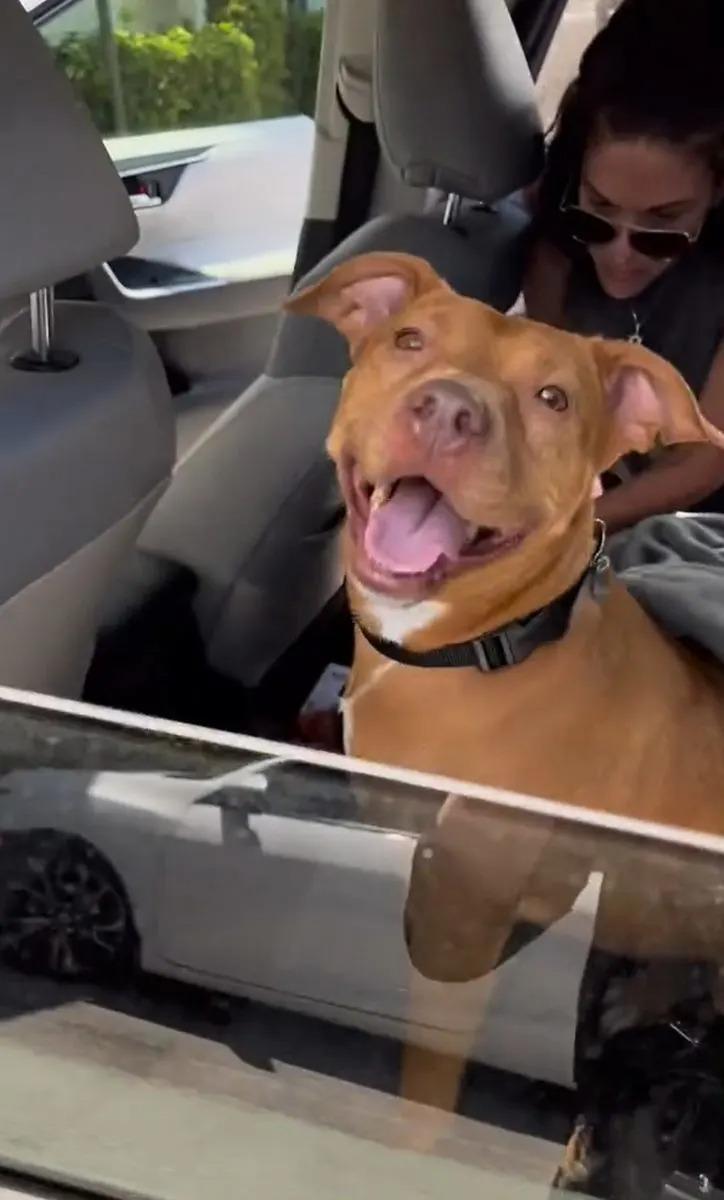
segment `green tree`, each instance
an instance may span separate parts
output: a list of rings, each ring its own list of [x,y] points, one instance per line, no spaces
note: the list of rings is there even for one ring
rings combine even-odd
[[[323,26],[323,12],[304,12],[298,9],[290,9],[288,14],[286,36],[286,59],[288,83],[289,111],[314,116],[316,99]]]
[[[263,116],[300,113],[314,114],[324,15],[322,11],[306,12],[284,0],[208,0],[208,15],[210,20],[227,20],[239,25],[253,38],[259,68],[259,90]]]
[[[278,116],[289,112],[288,72],[286,58],[286,30],[287,14],[285,0],[210,0],[208,7],[208,19],[213,22],[228,22],[244,30],[253,41],[258,69],[258,91],[262,114],[266,117]]]
[[[252,40],[243,30],[231,23],[208,24],[196,32],[178,26],[161,33],[145,34],[118,28],[115,35],[129,133],[138,133],[200,125],[250,120],[261,116],[256,57]],[[115,132],[111,92],[106,58],[98,36],[71,34],[55,48],[56,57],[89,109],[98,128],[106,135]]]
[[[159,33],[140,33],[127,26],[115,29],[113,40],[123,102],[114,109],[107,49],[100,35],[70,34],[55,47],[56,58],[91,111],[98,128],[106,135],[117,132],[118,108],[122,107],[128,133],[139,133],[199,125],[229,123],[302,112],[313,116],[323,23],[322,13],[306,13],[279,0],[209,0],[209,22],[197,30],[178,26]]]

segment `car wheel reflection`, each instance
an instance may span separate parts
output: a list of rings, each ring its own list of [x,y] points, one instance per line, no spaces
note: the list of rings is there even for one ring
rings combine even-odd
[[[132,916],[124,888],[110,864],[88,842],[51,831],[29,834],[14,851],[14,862],[5,879],[0,917],[0,955],[8,965],[30,972],[67,980],[100,980],[119,975],[134,966],[137,940]]]

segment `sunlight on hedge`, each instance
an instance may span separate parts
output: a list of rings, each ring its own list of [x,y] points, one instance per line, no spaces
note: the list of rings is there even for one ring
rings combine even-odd
[[[139,33],[118,27],[111,46],[104,45],[99,35],[70,34],[54,48],[56,57],[90,111],[101,133],[139,133],[243,121],[302,112],[313,115],[322,28],[322,13],[287,12],[274,0],[229,0],[209,7],[214,19],[197,31],[177,26],[160,33]],[[111,85],[115,70],[119,87]]]

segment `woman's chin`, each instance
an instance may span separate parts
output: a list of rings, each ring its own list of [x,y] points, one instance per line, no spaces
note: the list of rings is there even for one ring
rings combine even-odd
[[[615,273],[617,274],[599,271],[597,273],[601,287],[605,293],[613,299],[622,300],[632,300],[639,295],[658,277],[656,274],[650,275]]]
[[[652,266],[648,264],[627,269],[617,269],[596,261],[594,256],[593,261],[598,280],[603,291],[613,299],[622,300],[632,300],[644,291],[661,276],[665,273],[667,264],[659,263]]]

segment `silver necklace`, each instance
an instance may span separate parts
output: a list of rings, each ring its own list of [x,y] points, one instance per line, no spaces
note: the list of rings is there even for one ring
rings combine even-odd
[[[642,331],[644,322],[640,320],[636,310],[631,306],[631,313],[634,323],[634,329],[626,339],[628,343],[636,345],[643,345],[643,340]]]
[[[642,315],[633,304],[629,305],[631,316],[633,320],[634,327],[631,333],[627,336],[626,341],[631,344],[636,345],[644,345],[643,331],[650,319],[653,311],[656,311],[661,302],[661,292],[658,288],[653,297],[652,296]]]

